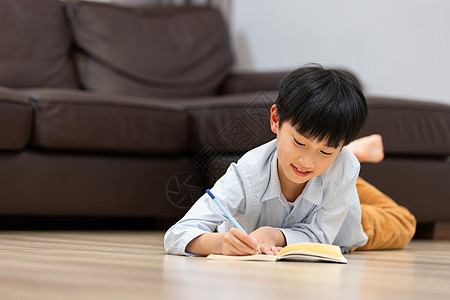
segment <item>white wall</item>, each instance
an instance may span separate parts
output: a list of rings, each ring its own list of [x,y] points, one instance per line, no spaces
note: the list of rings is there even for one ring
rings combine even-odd
[[[362,0],[322,0],[318,1],[296,0],[229,0],[228,14],[237,70],[266,71],[292,69],[306,62],[316,62],[328,66],[344,66],[359,76],[369,94],[388,96],[404,97],[428,101],[433,100],[450,104],[450,0],[380,0],[376,1]]]

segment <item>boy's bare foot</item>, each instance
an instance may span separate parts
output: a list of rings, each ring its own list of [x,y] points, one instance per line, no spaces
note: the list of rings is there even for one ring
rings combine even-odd
[[[384,158],[384,151],[382,139],[382,136],[378,134],[372,134],[372,135],[360,138],[350,143],[346,148],[350,149],[360,162],[367,162],[376,163],[381,162]]]

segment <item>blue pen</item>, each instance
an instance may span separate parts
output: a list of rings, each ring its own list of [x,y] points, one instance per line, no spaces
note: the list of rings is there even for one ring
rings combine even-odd
[[[235,219],[230,213],[216,198],[209,189],[206,189],[206,192],[225,214],[227,217],[235,226],[236,227],[246,234],[248,233],[242,228],[242,227]]]

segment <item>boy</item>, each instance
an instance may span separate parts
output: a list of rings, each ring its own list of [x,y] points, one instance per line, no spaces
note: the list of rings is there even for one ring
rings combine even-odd
[[[270,120],[272,131],[277,134],[277,139],[248,152],[235,164],[231,164],[225,175],[219,179],[211,190],[249,234],[234,228],[223,213],[206,194],[199,199],[182,219],[169,229],[165,236],[165,248],[169,253],[207,255],[213,253],[230,255],[277,254],[281,248],[289,244],[304,242],[313,242],[339,245],[344,252],[366,245],[368,239],[361,224],[361,208],[356,187],[359,170],[359,162],[349,149],[343,147],[354,139],[365,121],[367,114],[366,101],[356,82],[346,73],[336,70],[327,70],[317,65],[300,68],[290,73],[282,81],[276,104],[272,106]]]
[[[368,237],[368,241],[365,246],[357,248],[356,250],[397,249],[405,247],[413,237],[416,227],[416,219],[406,208],[399,205],[389,197],[361,178],[358,178],[356,186],[361,205],[362,217],[362,223],[364,231]],[[372,135],[360,138],[352,142],[347,146],[357,158],[359,162],[373,163],[377,163],[382,161],[384,157],[384,152],[382,139],[381,135],[373,134]]]

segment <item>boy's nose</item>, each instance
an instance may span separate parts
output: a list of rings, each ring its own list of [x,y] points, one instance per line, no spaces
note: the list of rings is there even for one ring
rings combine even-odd
[[[306,155],[299,157],[299,161],[301,165],[301,166],[309,170],[313,169],[315,164],[315,162],[314,157]]]

